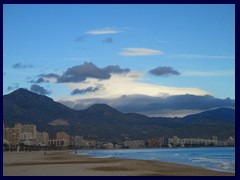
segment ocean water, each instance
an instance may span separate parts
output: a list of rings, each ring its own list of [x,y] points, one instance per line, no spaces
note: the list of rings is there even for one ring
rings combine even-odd
[[[170,162],[187,165],[195,166],[218,171],[235,172],[235,147],[214,147],[208,148],[191,148],[157,149],[132,149],[110,150],[83,150],[77,151],[77,155],[89,155],[98,158],[103,158],[107,157],[116,158],[131,159],[154,160],[158,160],[164,162]]]

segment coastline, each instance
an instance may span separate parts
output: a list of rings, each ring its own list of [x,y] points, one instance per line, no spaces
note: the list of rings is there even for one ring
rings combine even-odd
[[[95,158],[90,156],[84,155],[78,155],[67,153],[73,151],[47,151],[45,156],[44,151],[35,151],[31,152],[3,152],[3,176],[234,176],[235,173],[222,172],[218,171],[209,170],[201,168],[177,164],[150,160],[117,159],[109,158]]]

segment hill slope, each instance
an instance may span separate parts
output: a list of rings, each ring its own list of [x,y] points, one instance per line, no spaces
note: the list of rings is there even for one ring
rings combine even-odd
[[[235,122],[235,110],[228,108],[221,108],[212,110],[206,111],[204,111],[204,112],[192,115],[189,115],[182,118],[185,120],[185,123],[198,125],[202,124],[206,124],[206,123],[210,125],[221,124],[234,124]]]

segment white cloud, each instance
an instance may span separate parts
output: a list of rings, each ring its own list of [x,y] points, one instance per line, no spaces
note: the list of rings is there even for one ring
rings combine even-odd
[[[88,78],[86,82],[84,83],[71,83],[67,84],[67,85],[70,90],[71,91],[77,88],[80,89],[85,89],[88,87],[95,87],[97,83],[98,84],[103,84],[104,88],[92,93],[89,93],[84,95],[72,97],[63,100],[68,100],[73,101],[77,99],[85,99],[98,98],[107,99],[116,98],[120,97],[124,95],[131,95],[138,94],[159,97],[169,95],[181,95],[185,94],[202,95],[210,94],[211,93],[195,88],[182,88],[163,86],[152,84],[137,81],[142,77],[143,73],[141,72],[129,72],[128,74],[124,75],[117,74],[113,74],[110,79],[103,80],[99,80],[91,78]]]
[[[204,58],[219,59],[233,59],[236,57],[229,56],[225,56],[211,55],[196,54],[181,54],[177,55],[174,55],[174,57],[185,58]]]
[[[193,110],[189,109],[177,110],[171,110],[163,109],[165,110],[160,109],[162,110],[151,111],[141,112],[142,114],[152,117],[173,117],[171,118],[178,117],[183,117],[187,115],[194,114],[196,114],[201,112],[204,110]]]
[[[105,28],[107,29],[98,29],[87,31],[86,34],[96,35],[109,34],[114,34],[122,32],[121,31],[117,29],[109,28]]]
[[[186,71],[182,73],[182,76],[207,76],[205,77],[210,76],[235,76],[235,72],[232,70],[228,70],[230,71],[214,71],[210,72],[206,71]]]
[[[144,48],[125,48],[121,50],[123,51],[119,53],[121,54],[119,55],[124,56],[141,56],[156,55],[161,55],[162,53],[161,51],[152,49]]]

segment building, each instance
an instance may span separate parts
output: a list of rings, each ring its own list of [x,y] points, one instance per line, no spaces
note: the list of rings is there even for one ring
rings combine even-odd
[[[227,140],[226,143],[227,146],[234,146],[235,144],[235,139],[234,138],[230,136]]]
[[[65,132],[57,132],[56,135],[56,140],[60,140],[64,141],[64,146],[69,146],[70,144],[70,136]]]
[[[47,145],[48,145],[49,138],[49,134],[46,132],[42,132],[42,144]]]
[[[20,140],[20,132],[18,128],[4,128],[3,135],[4,142],[10,145],[15,146],[19,144]]]
[[[38,145],[44,146],[48,145],[49,137],[48,133],[46,132],[37,132],[37,136],[35,144]]]
[[[168,138],[168,146],[171,147],[176,147],[180,145],[181,145],[181,143],[180,138],[179,138],[176,136],[172,137],[174,138]]]
[[[75,136],[74,139],[74,146],[80,147],[81,146],[85,146],[83,139],[83,137],[81,136]]]
[[[52,139],[54,140],[49,140],[48,142],[48,146],[61,147],[65,147],[66,146],[64,140],[60,139]]]
[[[214,146],[217,146],[218,144],[218,137],[217,136],[213,136],[213,142]]]
[[[37,137],[37,134],[36,125],[30,124],[22,125],[18,123],[19,124],[15,124],[15,128],[19,130],[20,134],[20,139],[22,142],[27,141],[36,141]]]
[[[144,148],[145,146],[145,141],[141,140],[129,140],[124,142],[124,146],[130,148],[131,149],[135,149]]]

